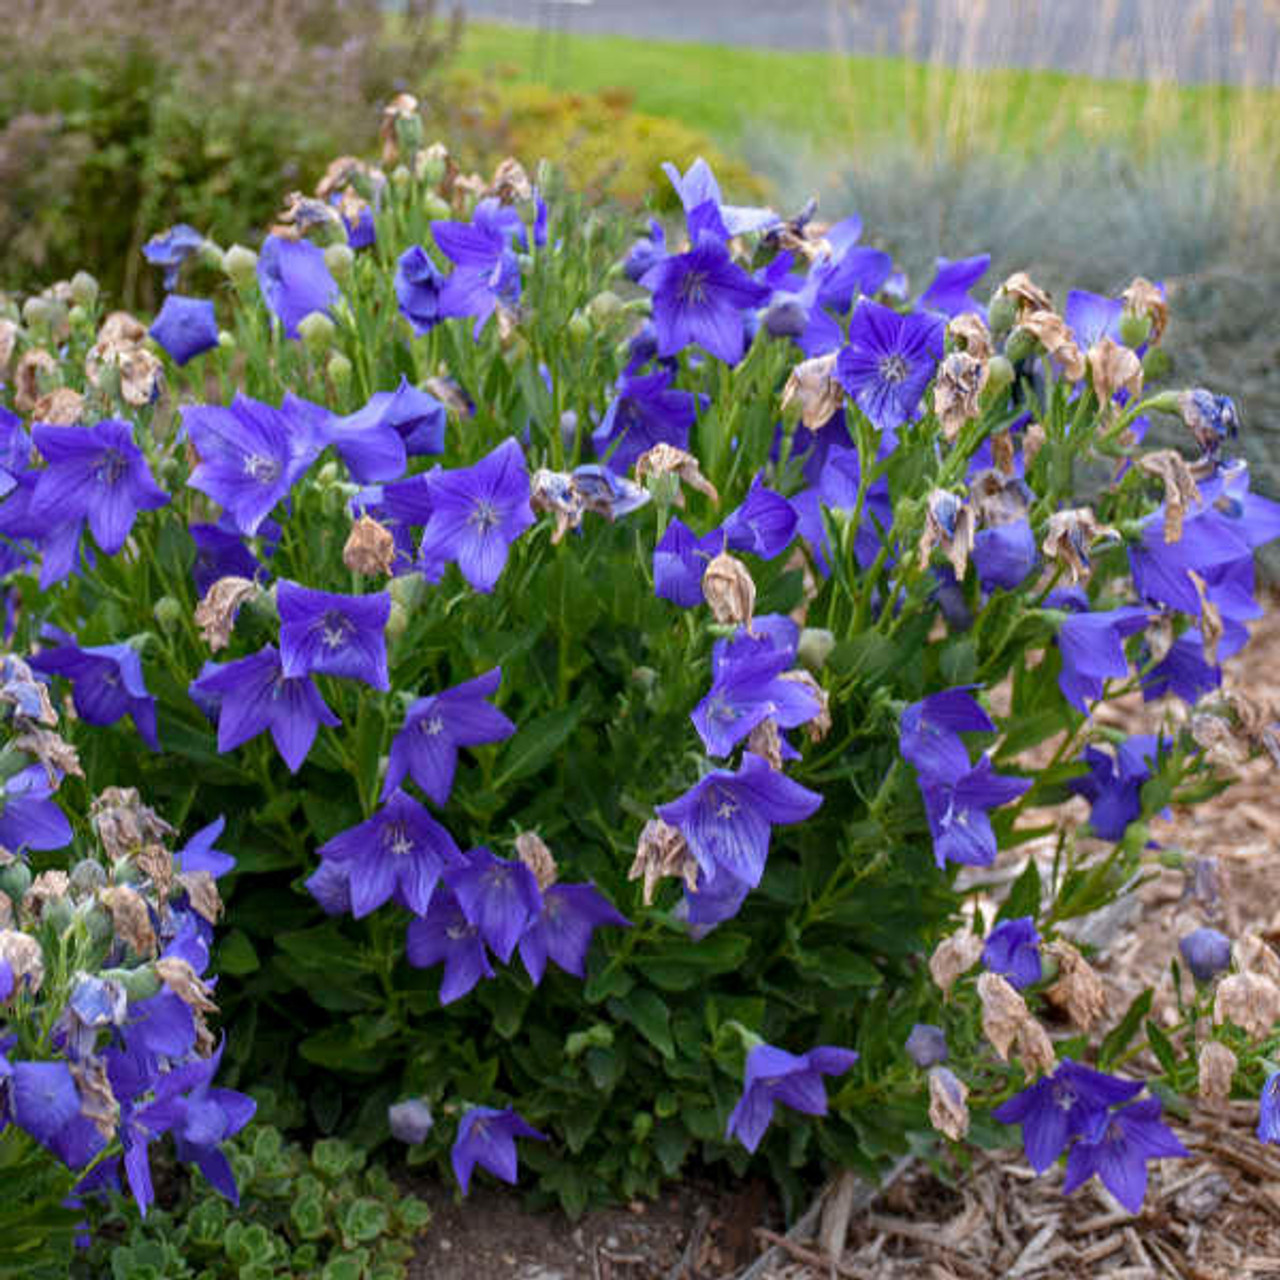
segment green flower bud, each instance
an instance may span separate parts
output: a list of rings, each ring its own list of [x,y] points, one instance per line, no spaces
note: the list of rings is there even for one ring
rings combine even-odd
[[[70,282],[70,290],[73,300],[79,305],[90,309],[97,301],[99,294],[99,284],[95,277],[83,270],[75,273]]]
[[[15,905],[23,898],[31,884],[33,877],[29,868],[24,862],[16,861],[0,869],[0,889],[12,899]]]
[[[446,163],[444,157],[434,150],[428,150],[420,153],[416,158],[415,167],[419,181],[430,187],[437,187],[446,175]]]
[[[655,1122],[651,1113],[644,1111],[640,1111],[633,1116],[632,1127],[632,1135],[638,1141],[644,1141],[652,1131]]]
[[[109,912],[94,900],[87,900],[79,906],[78,913],[90,942],[95,945],[100,945],[112,939],[114,935],[113,925]]]
[[[423,212],[433,220],[451,220],[453,212],[449,204],[436,194],[432,193],[425,196],[422,201]]]
[[[107,882],[105,869],[98,861],[91,859],[83,859],[74,866],[69,876],[69,887],[73,895],[78,898],[94,893],[97,889],[105,887]]]
[[[622,313],[623,303],[619,296],[608,289],[594,296],[586,306],[587,315],[598,324],[606,324],[615,319]]]
[[[221,268],[240,290],[247,291],[256,284],[257,254],[252,250],[236,243],[222,254]]]
[[[648,316],[652,313],[652,298],[647,295],[630,299],[623,305],[623,313]]]
[[[75,920],[75,909],[73,903],[63,896],[46,901],[41,911],[41,921],[47,927],[51,928],[56,936],[61,937],[71,929]]]
[[[22,307],[23,322],[29,327],[51,329],[55,326],[59,313],[57,304],[49,298],[34,296],[26,299]]]
[[[1167,376],[1172,371],[1173,363],[1171,358],[1164,348],[1156,346],[1149,349],[1145,354],[1142,361],[1144,374],[1144,380],[1148,383]]]
[[[390,582],[388,588],[393,604],[399,604],[408,612],[412,612],[422,604],[427,592],[427,585],[422,575],[415,572],[395,577]]]
[[[834,634],[829,630],[822,628],[806,628],[801,631],[797,648],[797,656],[802,664],[812,672],[816,673],[822,670],[835,646],[836,642]]]
[[[206,239],[201,245],[197,256],[201,264],[208,269],[216,271],[221,269],[223,260],[223,252],[220,246],[211,240]]]
[[[314,311],[304,316],[298,323],[297,327],[300,338],[309,352],[318,355],[330,347],[336,335],[336,329],[331,319],[324,312]]]
[[[344,283],[350,278],[355,260],[355,254],[348,244],[340,242],[329,245],[324,251],[325,262],[331,273],[337,281]]]
[[[413,180],[413,176],[407,165],[400,164],[391,172],[390,179],[395,187],[403,191],[409,187]]]
[[[1151,317],[1144,313],[1140,314],[1125,312],[1121,317],[1119,328],[1119,334],[1122,343],[1131,348],[1136,348],[1146,341],[1150,335],[1152,327]]]
[[[316,474],[316,483],[323,488],[328,488],[342,481],[343,475],[343,470],[340,464],[333,460],[329,460],[320,467]]]
[[[326,372],[331,383],[337,390],[344,391],[349,387],[353,374],[353,367],[351,362],[342,352],[335,352],[330,358],[326,366]]]
[[[1014,381],[1015,371],[1012,362],[1006,355],[998,354],[992,356],[988,363],[988,374],[984,394],[989,396],[1004,390]]]
[[[580,310],[573,313],[568,322],[567,328],[571,337],[578,342],[585,342],[590,338],[592,331],[591,323],[585,313]]]
[[[166,634],[172,634],[181,622],[185,613],[184,607],[176,598],[169,595],[165,595],[155,602],[152,610],[154,619]]]
[[[402,151],[411,157],[422,148],[424,136],[421,116],[416,112],[400,115],[396,118],[394,126],[396,141]]]
[[[125,991],[130,1004],[148,999],[159,992],[162,984],[160,979],[150,966],[133,969],[120,968],[100,971],[100,978],[117,982]]]
[[[226,330],[220,330],[218,336],[218,348],[227,352],[233,352],[238,348],[238,343],[235,335]]]
[[[1010,330],[1016,321],[1017,315],[1016,304],[1011,297],[997,290],[990,301],[988,326],[992,335],[997,338]]]
[[[89,313],[85,307],[77,304],[71,308],[68,314],[68,320],[73,328],[78,328],[85,325],[89,319]]]
[[[1025,359],[1034,353],[1037,348],[1037,340],[1029,330],[1019,326],[1011,332],[1005,344],[1004,355],[1011,364]]]
[[[403,605],[393,600],[391,605],[385,630],[386,637],[391,641],[398,640],[404,633],[408,624],[409,614]]]
[[[270,588],[251,597],[243,607],[250,614],[274,629],[279,621],[279,615],[277,599],[278,584],[273,582]]]

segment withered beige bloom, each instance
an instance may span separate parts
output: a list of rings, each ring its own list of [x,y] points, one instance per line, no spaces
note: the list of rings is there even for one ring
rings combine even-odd
[[[365,178],[375,183],[382,177],[381,172],[374,169],[361,159],[350,155],[344,155],[335,158],[330,162],[315,189],[316,197],[326,201],[332,194],[341,192],[358,178]]]
[[[150,881],[161,904],[162,913],[166,909],[167,899],[174,880],[175,866],[172,855],[165,845],[155,841],[151,841],[144,844],[134,857],[138,867]]]
[[[51,902],[60,901],[67,896],[69,889],[69,876],[65,871],[52,869],[38,874],[28,888],[22,899],[22,910],[37,920],[42,917],[46,905]]]
[[[924,528],[918,549],[919,561],[922,567],[927,566],[934,547],[941,547],[953,567],[958,581],[963,581],[976,536],[976,523],[972,507],[960,497],[945,490],[938,489],[931,492],[928,499]]]
[[[812,431],[822,428],[841,407],[845,393],[835,374],[838,352],[801,361],[794,367],[783,389],[779,407],[784,411],[797,399],[801,409],[801,420],[804,427]]]
[[[204,870],[180,872],[176,877],[176,882],[186,891],[192,909],[209,923],[216,923],[222,914],[223,905],[213,874]]]
[[[1048,1074],[1056,1068],[1057,1061],[1052,1042],[1043,1026],[1028,1013],[1026,1020],[1022,1022],[1018,1028],[1016,1040],[1016,1052],[1026,1068]]]
[[[1253,1039],[1259,1039],[1271,1033],[1280,1017],[1280,986],[1270,978],[1260,974],[1244,972],[1230,975],[1222,979],[1217,988],[1214,1006],[1214,1022],[1220,1024],[1227,1020],[1239,1026]]]
[[[1014,476],[1016,472],[1015,457],[1015,451],[1010,430],[1005,430],[991,434],[990,438],[992,455],[994,467],[1005,476]]]
[[[14,320],[0,319],[0,374],[4,373],[7,369],[15,349],[19,326]]]
[[[535,876],[540,890],[544,891],[556,883],[558,875],[558,868],[554,857],[546,844],[536,832],[525,831],[518,834],[515,840],[516,854]]]
[[[157,357],[140,345],[114,340],[100,340],[88,353],[85,360],[85,375],[95,388],[107,393],[111,388],[106,374],[111,371],[118,375],[120,394],[127,404],[138,407],[151,403],[158,393],[163,379],[163,365]]]
[[[987,362],[995,352],[990,332],[981,316],[974,312],[966,312],[952,318],[947,326],[947,334],[959,345],[960,349],[980,361]]]
[[[1111,527],[1100,525],[1093,511],[1087,507],[1056,512],[1050,516],[1042,550],[1046,557],[1067,569],[1072,583],[1078,583],[1088,577],[1090,567],[1087,552],[1101,538],[1119,538],[1118,531]]]
[[[1101,979],[1077,949],[1066,941],[1057,940],[1048,944],[1044,950],[1058,961],[1059,973],[1057,981],[1044,993],[1052,1003],[1065,1010],[1074,1024],[1082,1030],[1088,1030],[1105,1009],[1106,997]]]
[[[62,386],[40,397],[32,408],[32,421],[48,424],[70,426],[79,424],[84,416],[84,398],[78,391]]]
[[[819,712],[804,725],[806,734],[812,742],[821,742],[832,729],[832,718],[830,713],[829,694],[809,671],[804,669],[794,669],[782,673],[781,679],[793,681],[804,686],[819,704]]]
[[[15,749],[31,755],[43,765],[49,778],[51,786],[55,786],[62,775],[84,777],[76,748],[55,731],[43,728],[31,727],[26,729],[15,738],[13,744]]]
[[[680,877],[690,892],[697,891],[698,866],[680,830],[658,818],[647,821],[640,835],[634,860],[628,874],[628,880],[644,879],[643,898],[645,905],[651,905],[659,880],[668,877]]]
[[[742,624],[750,630],[754,611],[756,588],[749,571],[743,563],[726,552],[722,552],[709,562],[702,578],[703,595],[716,622],[725,625]]]
[[[164,842],[176,834],[175,830],[149,807],[142,803],[138,791],[134,788],[109,787],[93,800],[90,809],[90,820],[109,857],[114,861],[139,851],[145,843]]]
[[[114,344],[137,345],[145,340],[147,333],[146,327],[143,323],[126,311],[118,310],[108,314],[99,327],[96,341],[101,344]]]
[[[211,998],[209,985],[198,976],[188,961],[177,957],[168,956],[157,959],[154,963],[155,972],[169,990],[179,997],[191,1010],[208,1013],[216,1011],[217,1005]]]
[[[1135,397],[1141,394],[1143,383],[1143,366],[1136,354],[1129,348],[1117,343],[1107,335],[1088,349],[1087,358],[1093,388],[1100,404],[1111,409],[1118,409],[1113,400],[1115,393],[1123,389]]]
[[[1034,283],[1026,272],[1020,271],[1011,275],[1003,282],[998,291],[1001,295],[1011,298],[1017,307],[1020,320],[1024,314],[1038,311],[1052,311],[1052,296]]]
[[[12,972],[15,989],[24,983],[32,994],[38,991],[44,979],[45,969],[42,949],[36,939],[21,931],[6,928],[0,930],[0,960],[7,964]]]
[[[1064,373],[1069,382],[1078,382],[1085,376],[1086,363],[1070,329],[1061,316],[1050,310],[1035,310],[1022,315],[1019,322],[1022,328],[1031,334],[1052,359],[1062,364]]]
[[[929,1071],[929,1117],[931,1125],[939,1132],[953,1141],[961,1141],[967,1134],[970,1123],[970,1115],[967,1105],[968,1087],[946,1067],[936,1066]]]
[[[634,465],[634,475],[637,482],[643,483],[647,477],[675,476],[683,483],[706,495],[714,505],[719,503],[719,495],[714,485],[702,474],[698,460],[688,452],[666,443],[659,443],[639,456]],[[675,505],[683,507],[684,503],[682,494],[677,494]]]
[[[509,156],[498,163],[485,194],[498,199],[503,203],[509,204],[533,200],[533,187],[525,168],[513,157]]]
[[[58,377],[56,363],[52,355],[43,348],[28,349],[19,359],[14,374],[14,407],[21,413],[30,413],[41,397],[53,388],[51,384]]]
[[[1031,494],[1025,482],[1019,477],[994,468],[986,468],[975,474],[969,482],[969,497],[983,527],[994,527],[1015,522],[1027,516]]]
[[[957,351],[949,354],[941,361],[933,389],[933,408],[948,442],[954,442],[965,423],[977,418],[980,412],[979,397],[987,379],[988,367],[987,362],[966,352]]]
[[[380,138],[382,143],[381,160],[384,165],[394,165],[400,157],[396,126],[399,121],[412,119],[418,116],[419,100],[410,93],[403,92],[395,95],[383,108],[379,129]]]
[[[233,575],[228,575],[213,582],[195,610],[194,620],[202,636],[212,652],[217,652],[229,645],[238,612],[243,604],[260,594],[259,588],[252,580]]]
[[[1132,315],[1147,316],[1151,322],[1150,344],[1155,345],[1159,343],[1167,327],[1169,312],[1167,301],[1160,290],[1151,282],[1142,277],[1136,277],[1122,294],[1125,312]]]
[[[956,980],[971,969],[979,961],[984,943],[981,937],[969,930],[962,930],[942,940],[935,949],[928,963],[931,977],[945,996]]]
[[[378,577],[390,574],[395,559],[395,544],[393,534],[375,519],[367,515],[360,515],[352,524],[342,552],[343,563],[352,572],[365,577]]]
[[[1202,497],[1185,459],[1174,450],[1166,449],[1143,454],[1138,460],[1139,470],[1162,481],[1164,489],[1165,510],[1163,531],[1165,544],[1177,543],[1181,539],[1185,514],[1191,505],[1202,506]]]
[[[537,513],[548,512],[554,514],[555,526],[551,540],[554,545],[559,543],[566,532],[577,529],[581,524],[587,508],[586,497],[574,480],[572,475],[542,468],[534,471],[530,484],[530,506]]]
[[[111,1086],[104,1059],[99,1056],[91,1055],[83,1059],[72,1061],[69,1065],[76,1087],[80,1103],[80,1114],[91,1122],[103,1138],[109,1141],[117,1135],[119,1119],[119,1105]]]
[[[457,383],[447,377],[435,375],[424,380],[423,388],[444,405],[447,411],[456,416],[466,416],[471,410],[470,402]]]
[[[1231,1089],[1238,1062],[1236,1055],[1223,1043],[1209,1040],[1201,1049],[1198,1059],[1198,1090],[1203,1098],[1213,1101],[1225,1101],[1230,1097]]]
[[[1046,433],[1042,424],[1038,422],[1032,422],[1023,433],[1023,458],[1025,466],[1029,468],[1046,442]]]
[[[784,765],[780,730],[775,720],[771,717],[762,721],[751,730],[746,740],[746,750],[760,756],[776,771],[781,771]]]
[[[1032,1019],[1023,998],[1003,976],[985,971],[978,978],[977,989],[981,1004],[983,1032],[1002,1060],[1008,1061],[1011,1049],[1023,1025]]]
[[[158,944],[146,902],[135,890],[125,885],[115,885],[100,891],[99,900],[110,912],[113,930],[116,937],[130,947],[140,956],[149,956],[155,953]]]

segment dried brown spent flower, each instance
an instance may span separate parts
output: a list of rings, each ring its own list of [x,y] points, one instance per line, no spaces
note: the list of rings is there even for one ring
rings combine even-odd
[[[19,327],[15,321],[7,319],[0,319],[0,376],[6,371],[15,349]]]
[[[552,545],[558,544],[566,532],[576,529],[580,526],[587,507],[586,497],[574,480],[573,475],[539,468],[530,479],[530,506],[536,513],[551,512],[555,519],[555,528],[552,534]]]
[[[211,924],[217,922],[223,912],[223,904],[213,876],[210,872],[203,870],[180,872],[176,877],[177,883],[186,891],[192,909]]]
[[[985,971],[978,977],[977,988],[981,1004],[983,1032],[1002,1060],[1008,1061],[1010,1051],[1024,1024],[1032,1020],[1023,998],[1003,976]]]
[[[11,900],[7,894],[0,892],[0,930],[5,930],[11,928],[14,922],[14,914]]]
[[[1077,949],[1065,941],[1057,940],[1046,945],[1046,952],[1057,959],[1059,967],[1058,980],[1044,993],[1052,1003],[1065,1010],[1074,1024],[1082,1030],[1088,1030],[1105,1009],[1106,997],[1101,979]]]
[[[1046,433],[1042,424],[1038,422],[1032,422],[1023,433],[1023,458],[1025,466],[1029,468],[1046,442]]]
[[[1026,272],[1019,271],[1008,277],[999,288],[999,293],[1010,298],[1016,303],[1020,321],[1026,313],[1052,310],[1052,299],[1050,294],[1035,284]]]
[[[961,1141],[967,1134],[970,1123],[970,1116],[967,1104],[968,1088],[950,1069],[943,1066],[934,1066],[929,1073],[929,1119],[933,1128],[953,1141]]]
[[[270,229],[270,234],[292,240],[301,240],[316,230],[324,231],[341,228],[341,220],[338,210],[326,200],[305,195],[301,192],[295,191],[287,194],[282,208],[276,215],[275,222]]]
[[[151,956],[157,949],[157,941],[145,899],[133,889],[126,885],[115,885],[100,891],[99,900],[110,912],[113,930],[117,938],[124,942],[140,956]]]
[[[628,874],[628,880],[644,879],[643,899],[646,906],[652,903],[658,881],[667,877],[680,877],[690,892],[697,891],[698,866],[690,851],[683,835],[679,829],[657,818],[647,821],[639,838],[636,854]]]
[[[198,976],[188,961],[172,956],[158,958],[154,963],[154,971],[167,987],[193,1011],[216,1012],[217,1006],[209,995],[210,989],[206,982]]]
[[[760,756],[776,771],[781,771],[784,763],[782,755],[781,735],[776,721],[770,717],[762,721],[751,730],[746,741],[746,750]]]
[[[394,165],[400,157],[400,151],[396,125],[401,121],[409,121],[415,118],[420,119],[418,112],[419,106],[418,100],[414,95],[403,92],[395,95],[383,109],[379,131],[382,144],[381,160],[384,165]]]
[[[946,334],[957,343],[961,350],[980,361],[987,362],[994,353],[994,345],[989,331],[981,316],[975,312],[966,312],[952,318],[947,326]]]
[[[949,353],[943,360],[939,368],[933,391],[933,408],[948,442],[954,442],[965,423],[977,418],[980,412],[979,396],[987,381],[988,367],[986,361],[962,351]]]
[[[1052,1072],[1058,1064],[1052,1042],[1044,1028],[1039,1022],[1028,1014],[1027,1018],[1018,1028],[1016,1039],[1016,1050],[1025,1067],[1047,1074]]]
[[[1264,939],[1253,933],[1246,933],[1238,938],[1233,947],[1234,956],[1239,970],[1264,976],[1280,986],[1280,958],[1275,951]]]
[[[1125,313],[1140,316],[1145,315],[1151,322],[1150,344],[1155,345],[1159,343],[1167,327],[1169,313],[1167,301],[1159,288],[1143,277],[1136,277],[1122,293]]]
[[[151,403],[158,394],[163,380],[163,366],[160,360],[149,351],[139,345],[115,340],[100,340],[85,357],[85,373],[91,384],[100,391],[110,392],[112,379],[107,376],[110,369],[119,380],[119,391],[126,403],[138,407]]]
[[[135,857],[136,865],[150,881],[154,888],[156,897],[162,905],[166,903],[174,880],[175,866],[172,854],[163,844],[152,841],[144,844]]]
[[[99,327],[96,341],[101,344],[114,344],[137,345],[143,342],[148,334],[144,324],[126,311],[118,310],[108,314]]]
[[[378,577],[390,574],[395,558],[395,544],[393,534],[375,519],[367,515],[361,515],[352,524],[342,555],[344,565],[355,574],[368,577]]]
[[[27,989],[33,994],[38,991],[43,981],[45,969],[42,949],[36,939],[21,931],[5,928],[0,930],[0,960],[7,964],[12,972],[15,990],[25,982]]]
[[[315,195],[322,200],[326,200],[333,194],[344,190],[358,177],[371,177],[375,174],[382,175],[359,158],[347,154],[335,158],[330,162],[315,189]]]
[[[135,853],[148,843],[164,842],[176,834],[173,828],[149,807],[142,803],[137,789],[112,787],[104,790],[92,803],[90,809],[90,820],[109,857],[114,861]]]
[[[832,718],[830,712],[829,695],[810,672],[804,669],[794,669],[782,673],[782,679],[793,681],[805,687],[813,696],[819,705],[819,712],[803,726],[810,741],[817,743],[823,740],[832,729]]]
[[[926,567],[934,547],[941,547],[954,570],[958,581],[963,581],[976,535],[976,524],[973,508],[957,495],[945,490],[935,489],[928,496],[925,524],[918,550],[921,566]]]
[[[984,945],[982,937],[968,930],[963,930],[944,939],[938,944],[929,960],[929,974],[945,996],[956,980],[971,969],[979,961]]]
[[[52,355],[43,348],[28,349],[19,359],[14,374],[14,407],[21,413],[29,413],[45,392],[48,384],[57,378],[57,365]]]
[[[1133,351],[1105,336],[1087,350],[1087,359],[1093,388],[1100,404],[1115,408],[1113,397],[1122,388],[1135,397],[1141,394],[1144,376],[1142,363]]]
[[[548,847],[538,834],[532,831],[518,833],[515,840],[515,849],[520,859],[534,874],[540,890],[544,891],[556,883],[558,875],[558,867],[554,857]]]
[[[1022,478],[989,467],[974,475],[969,484],[969,497],[983,526],[993,527],[1016,522],[1026,517],[1032,495]]]
[[[67,896],[69,888],[69,875],[63,870],[51,869],[39,873],[28,888],[22,899],[22,910],[34,918],[39,919],[48,903],[62,900]]]
[[[683,483],[706,495],[714,505],[719,503],[719,495],[714,485],[703,476],[698,460],[688,452],[666,443],[659,443],[639,456],[634,465],[634,474],[636,481],[642,483],[649,476],[659,477],[673,474]],[[678,493],[674,504],[683,508],[683,495]]]
[[[1221,716],[1199,711],[1191,713],[1188,723],[1192,738],[1203,751],[1207,760],[1233,768],[1243,763],[1247,755],[1230,722]]]
[[[750,630],[754,611],[756,588],[749,571],[743,563],[726,552],[722,552],[709,562],[702,578],[702,592],[716,622],[725,625],[742,624]]]
[[[1196,589],[1200,603],[1200,629],[1203,641],[1203,649],[1206,661],[1211,666],[1217,666],[1217,651],[1224,634],[1224,626],[1219,608],[1209,597],[1208,584],[1202,576],[1194,570],[1187,570],[1187,575]]]
[[[1093,511],[1087,507],[1056,512],[1050,516],[1042,550],[1046,557],[1062,565],[1068,570],[1071,582],[1075,584],[1087,578],[1090,567],[1087,552],[1099,540],[1105,537],[1119,538],[1118,531],[1111,527],[1100,525]]]
[[[1252,1039],[1259,1039],[1270,1034],[1280,1016],[1280,988],[1271,978],[1258,974],[1245,972],[1230,975],[1222,979],[1217,988],[1214,1006],[1214,1021],[1219,1024],[1230,1021],[1241,1027]]]
[[[1164,540],[1167,545],[1181,540],[1185,514],[1191,504],[1202,505],[1203,499],[1185,459],[1174,450],[1158,450],[1143,455],[1138,461],[1139,470],[1160,480],[1164,487],[1165,511],[1163,529]]]
[[[1002,474],[1012,477],[1016,474],[1015,453],[1011,433],[1006,430],[992,434],[990,438],[993,462],[996,469]]]
[[[838,352],[802,361],[796,365],[788,378],[781,396],[780,407],[785,411],[796,399],[800,403],[802,424],[807,430],[815,431],[824,426],[841,407],[845,393],[835,374]]]
[[[260,594],[260,589],[252,580],[229,574],[213,582],[195,609],[194,620],[210,650],[215,653],[229,645],[238,612],[243,604]]]
[[[24,730],[13,741],[14,748],[35,757],[44,767],[49,778],[51,786],[55,786],[62,775],[69,775],[83,778],[84,774],[75,747],[64,739],[55,731],[46,728],[32,727]]]
[[[71,426],[79,424],[84,416],[84,397],[78,392],[70,388],[62,387],[41,396],[33,406],[31,415],[33,421],[46,424]]]
[[[485,195],[495,197],[503,203],[510,204],[532,200],[534,194],[532,184],[523,166],[513,157],[508,156],[498,163],[491,181],[486,189]]]
[[[116,1136],[119,1122],[119,1105],[111,1086],[105,1062],[100,1056],[92,1055],[69,1064],[79,1097],[80,1114],[91,1122],[103,1138],[109,1141]]]
[[[1229,1099],[1233,1080],[1238,1064],[1237,1056],[1225,1045],[1217,1041],[1209,1041],[1202,1047],[1198,1059],[1198,1087],[1201,1097],[1211,1101],[1224,1101]]]
[[[1069,382],[1078,382],[1085,376],[1086,363],[1070,329],[1061,316],[1050,310],[1035,310],[1020,317],[1020,326],[1032,335],[1052,359],[1062,364],[1064,373]]]

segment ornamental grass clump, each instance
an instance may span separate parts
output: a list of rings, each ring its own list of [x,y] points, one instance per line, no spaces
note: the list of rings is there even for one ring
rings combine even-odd
[[[726,204],[707,165],[669,171],[684,216],[662,229],[579,203],[548,170],[503,163],[492,180],[463,172],[402,96],[386,111],[382,168],[346,158],[312,197],[292,199],[261,251],[227,250],[218,344],[181,362],[154,356],[141,326],[84,305],[55,340],[45,320],[7,327],[15,411],[5,410],[1,515],[13,642],[78,711],[70,729],[91,786],[134,784],[194,825],[228,814],[227,935],[215,952],[230,1082],[272,1102],[270,1118],[374,1145],[397,1137],[410,1158],[460,1179],[524,1177],[577,1212],[593,1197],[645,1195],[692,1163],[766,1168],[795,1201],[823,1161],[873,1172],[895,1155],[949,1141],[1010,1142],[1019,1123],[1039,1169],[1065,1155],[1071,1186],[1096,1174],[1136,1211],[1151,1160],[1183,1153],[1160,1108],[1195,1090],[1207,1044],[1233,1055],[1226,1090],[1258,1096],[1275,1052],[1276,956],[1242,942],[1232,973],[1196,959],[1171,1020],[1150,1018],[1150,990],[1126,1011],[1110,1007],[1080,923],[1131,889],[1144,864],[1185,862],[1158,842],[1158,816],[1221,791],[1230,759],[1279,748],[1272,714],[1223,681],[1255,618],[1253,550],[1280,533],[1280,508],[1251,491],[1227,395],[1151,386],[1168,317],[1161,289],[1140,279],[1113,297],[1070,291],[1063,307],[1023,272],[985,289],[986,255],[943,261],[921,289],[860,240],[861,223]],[[39,397],[74,392],[84,449],[36,455],[28,426]],[[1186,422],[1185,452],[1151,463],[1141,441],[1157,412]],[[1119,697],[1146,704],[1150,731],[1126,736],[1096,712]],[[39,499],[74,464],[87,478],[56,507]],[[131,355],[113,371],[94,355],[108,326]],[[141,401],[129,365],[161,364]],[[2,822],[33,801],[13,781]]]

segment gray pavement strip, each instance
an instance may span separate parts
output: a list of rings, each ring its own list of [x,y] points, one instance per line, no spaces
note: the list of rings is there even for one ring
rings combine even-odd
[[[1175,79],[1185,83],[1221,82],[1280,86],[1280,4],[1275,0],[578,0],[439,0],[441,11],[456,3],[467,17],[542,28],[553,38],[559,33],[628,35],[640,38],[720,43],[784,50],[824,50],[861,54],[897,54],[959,66],[1049,68],[1110,78]]]

